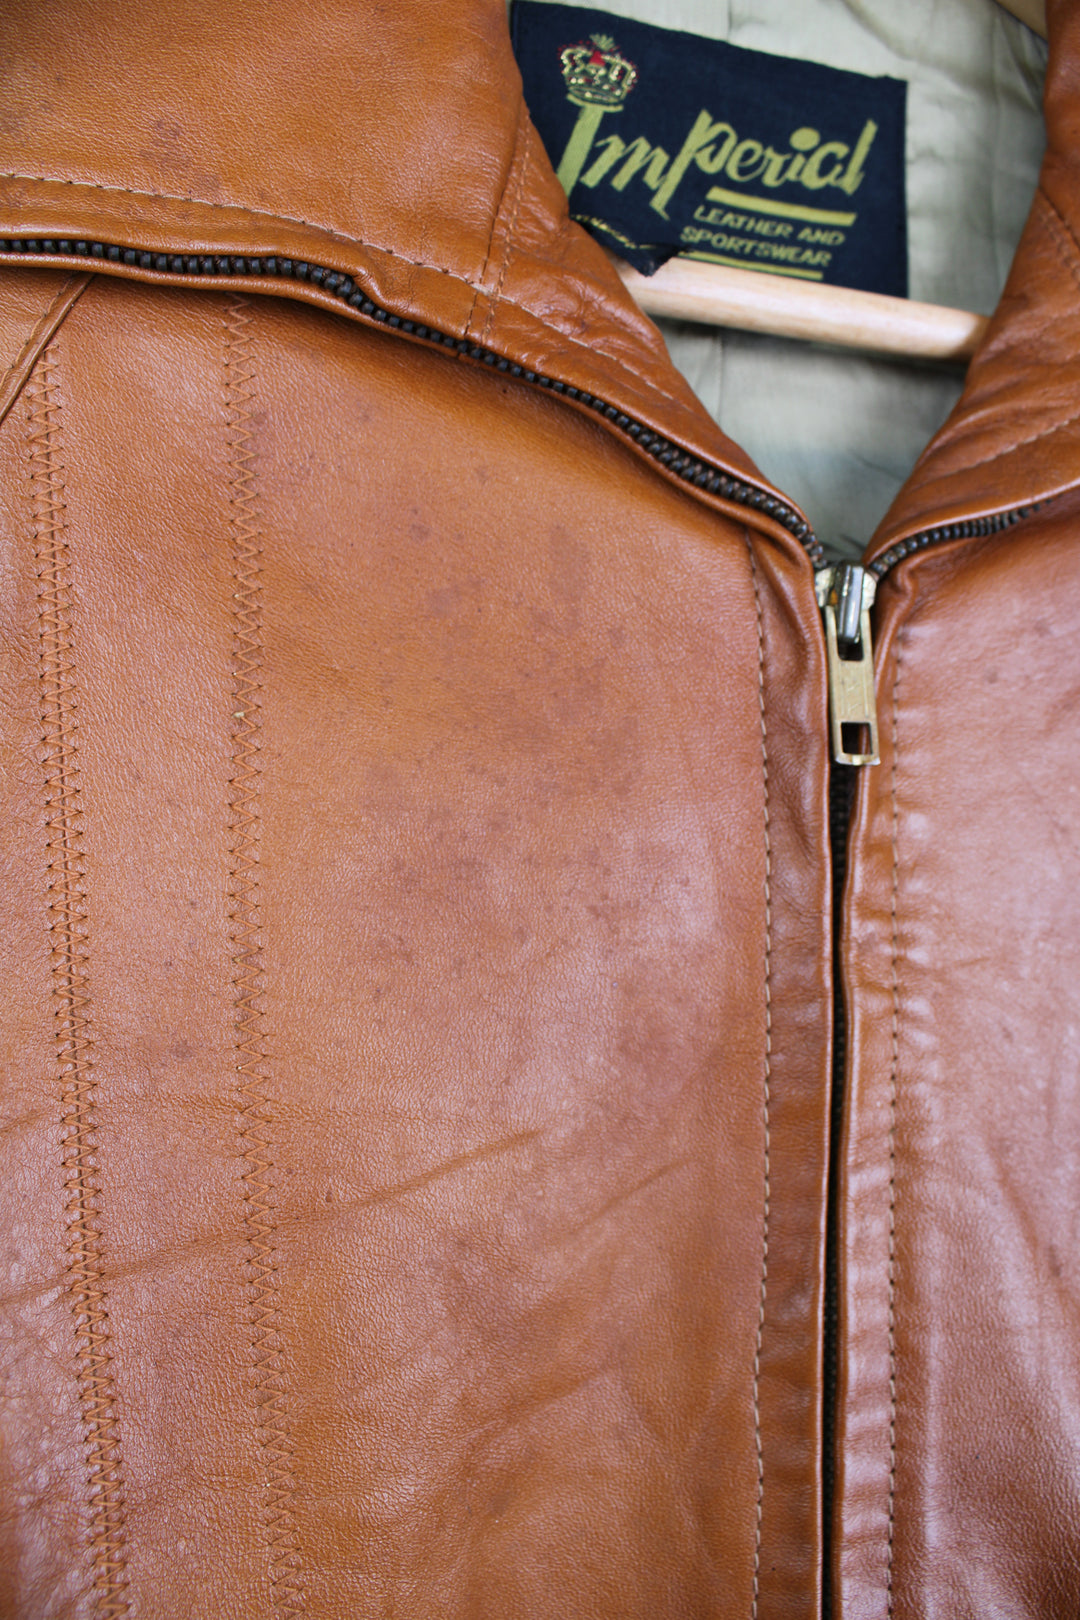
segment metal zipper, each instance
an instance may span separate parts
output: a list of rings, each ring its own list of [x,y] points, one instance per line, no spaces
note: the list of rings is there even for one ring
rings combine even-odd
[[[877,580],[872,573],[858,565],[844,563],[815,571],[815,594],[824,619],[828,681],[830,725],[833,759],[839,765],[854,767],[877,763],[879,757],[870,612],[877,588]]]
[[[169,277],[255,277],[299,282],[319,288],[365,318],[565,398],[604,419],[673,476],[692,487],[774,519],[802,545],[815,568],[815,587],[825,620],[829,664],[834,758],[844,764],[873,764],[877,755],[869,613],[876,585],[892,567],[916,551],[947,540],[993,534],[1026,517],[1040,502],[984,517],[925,530],[895,544],[866,568],[851,564],[827,565],[824,549],[808,522],[790,503],[699,458],[601,398],[544,373],[536,372],[490,349],[391,312],[366,295],[350,275],[325,266],[277,255],[185,254],[146,250],[79,238],[0,238],[0,255],[62,258],[101,263]],[[846,746],[854,740],[844,727],[863,731],[864,748]]]
[[[857,767],[879,763],[874,673],[874,661],[870,614],[879,581],[902,560],[921,550],[956,539],[982,537],[1002,531],[1034,512],[1039,502],[960,522],[923,530],[895,544],[867,567],[844,563],[815,570],[815,591],[825,626],[832,753],[835,765]]]

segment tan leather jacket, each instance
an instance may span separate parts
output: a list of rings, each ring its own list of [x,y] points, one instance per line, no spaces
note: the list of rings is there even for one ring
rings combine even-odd
[[[701,410],[596,249],[574,226],[522,105],[500,0],[362,6],[16,0],[5,8],[0,220],[3,1002],[0,1611],[4,1616],[485,1620],[811,1617],[827,1597],[843,1619],[1075,1616],[1080,1606],[1080,664],[1080,117],[1080,11],[1053,3],[1046,169],[1012,276],[963,398],[871,544],[881,762],[858,772],[834,981],[826,657],[808,525]],[[829,1129],[833,1054],[843,1030],[838,1134]]]

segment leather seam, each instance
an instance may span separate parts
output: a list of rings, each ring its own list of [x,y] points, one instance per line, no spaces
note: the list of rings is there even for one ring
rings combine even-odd
[[[758,694],[761,749],[765,867],[764,884],[765,920],[764,984],[765,1030],[762,1115],[764,1141],[762,1249],[758,1320],[753,1369],[753,1405],[757,1462],[757,1482],[751,1620],[757,1620],[759,1606],[765,1476],[760,1397],[760,1371],[766,1318],[771,1194],[770,1133],[772,1024],[771,982],[772,924],[771,874],[772,870],[768,737],[765,692],[764,659],[765,646],[763,613],[756,562],[748,531],[744,530],[754,595],[758,650]]]
[[[66,534],[65,476],[58,348],[50,343],[33,369],[26,392],[30,518],[37,581],[39,702],[46,828],[51,996],[61,1124],[59,1146],[67,1259],[67,1288],[74,1328],[75,1368],[86,1471],[85,1491],[94,1610],[100,1620],[120,1620],[128,1614],[126,1504],[117,1388],[113,1365],[102,1224],[104,1185],[90,990],[90,957],[84,803],[78,741],[78,670],[75,641],[72,557]]]
[[[41,353],[52,339],[93,276],[73,274],[66,279],[35,325],[0,382],[0,424],[4,420],[19,398]]]
[[[896,1186],[900,1000],[899,989],[899,815],[898,792],[899,702],[903,628],[898,631],[892,691],[892,756],[890,780],[892,883],[890,911],[891,989],[892,1002],[889,1098],[889,1185],[888,1212],[887,1289],[889,1423],[889,1461],[886,1596],[887,1613],[891,1616],[894,1610],[895,1507],[897,1462],[897,1405],[896,1302]]]
[[[482,332],[479,341],[482,346],[486,346],[510,260],[514,232],[522,198],[529,157],[528,144],[522,138],[525,131],[525,112],[523,107],[519,115],[517,136],[515,142],[515,175],[507,225],[503,237],[502,257],[496,284],[490,298]]]
[[[410,258],[394,249],[376,244],[362,237],[348,236],[331,228],[292,216],[251,209],[241,204],[213,203],[205,199],[161,192],[151,192],[55,177],[30,175],[11,171],[0,171],[0,178],[94,190],[149,200],[194,203],[213,212],[230,210],[242,213],[254,220],[298,226],[318,232],[330,240],[352,249],[379,253],[396,262],[442,275],[459,285],[473,290],[474,295],[470,311],[470,322],[481,287],[478,281],[441,266]],[[509,296],[503,295],[501,301],[524,316],[557,334],[559,342],[575,351],[582,350],[592,362],[595,358],[595,349]],[[624,360],[615,361],[621,371],[638,385],[650,391],[655,387],[647,377]],[[101,273],[112,273],[110,266],[103,266]],[[463,332],[468,333],[469,326],[467,321]]]
[[[233,1035],[243,1231],[246,1242],[246,1274],[254,1420],[263,1463],[262,1523],[269,1551],[272,1602],[278,1615],[299,1616],[305,1609],[303,1569],[295,1507],[297,1488],[286,1335],[278,1260],[277,1179],[274,1158],[270,1057],[265,1000],[264,921],[260,876],[263,623],[261,578],[263,546],[258,475],[251,422],[256,388],[252,301],[239,294],[226,303],[224,344],[226,473],[232,600],[231,775],[228,786],[228,934],[234,1014]]]
[[[1066,218],[1058,209],[1045,191],[1040,186],[1036,193],[1036,200],[1043,208],[1048,217],[1046,222],[1050,229],[1051,238],[1056,251],[1076,284],[1080,287],[1080,269],[1077,262],[1080,246]]]
[[[237,212],[252,220],[291,225],[315,231],[333,241],[352,247],[361,247],[380,253],[414,267],[433,271],[480,291],[479,283],[450,269],[422,260],[412,259],[396,250],[306,219],[268,210],[255,209],[243,204],[213,201],[192,195],[143,190],[57,176],[35,175],[14,171],[0,171],[0,180],[12,180],[47,185],[60,185],[83,191],[98,191],[106,194],[131,197],[146,201],[163,201],[192,204],[215,213]]]
[[[474,337],[474,325],[479,298],[495,251],[498,234],[499,217],[511,186],[516,187],[519,177],[519,156],[521,141],[521,124],[522,116],[519,112],[511,159],[500,195],[493,212],[491,229],[487,249],[476,281],[474,295],[465,329],[465,336]],[[503,241],[505,258],[507,237],[504,233]]]

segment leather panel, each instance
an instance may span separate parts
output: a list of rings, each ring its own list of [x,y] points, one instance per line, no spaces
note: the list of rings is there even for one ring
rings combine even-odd
[[[807,780],[792,772],[791,739],[822,717],[819,653],[799,646],[807,575],[655,478],[600,428],[531,390],[294,304],[94,281],[35,373],[50,414],[46,539],[64,553],[64,678],[53,683],[66,728],[77,859],[61,945],[80,962],[77,1074],[93,1085],[84,1180],[98,1238],[94,1293],[109,1377],[111,1518],[94,1507],[95,1440],[80,1412],[72,1320],[81,1303],[65,1259],[60,1112],[73,1065],[50,1017],[49,857],[39,651],[56,615],[38,596],[23,474],[30,416],[4,423],[7,651],[19,673],[5,750],[21,794],[5,828],[13,885],[11,1048],[5,1061],[12,1227],[25,1234],[4,1311],[34,1307],[9,1374],[5,1445],[12,1471],[4,1560],[20,1612],[91,1614],[98,1604],[177,1615],[316,1614],[746,1614],[810,1611],[815,1519],[821,1225],[784,1184],[821,1201],[825,1042],[820,891],[823,752]],[[765,1291],[766,1056],[772,1064],[769,1154],[774,1215]]]
[[[1073,489],[1080,480],[1080,434],[1075,403],[1078,386],[1080,255],[1077,158],[1078,62],[1080,58],[1080,13],[1070,0],[1049,0],[1050,48],[1044,102],[1048,142],[1039,187],[1000,302],[968,371],[964,392],[945,426],[934,437],[868,547],[867,557],[878,557],[894,542],[917,531],[1026,505]]]
[[[1080,629],[1080,602],[1073,563],[1076,498],[1002,538],[941,549],[900,567],[881,599],[881,767],[862,776],[847,906],[855,1056],[846,1160],[846,1363],[841,1494],[843,1614],[1072,1616],[1080,1599],[1080,1474],[1076,1438],[1080,1431],[1080,1293],[1074,1213],[1080,1203],[1079,1062],[1073,965],[1080,887],[1076,826],[1078,725],[1069,651]]]

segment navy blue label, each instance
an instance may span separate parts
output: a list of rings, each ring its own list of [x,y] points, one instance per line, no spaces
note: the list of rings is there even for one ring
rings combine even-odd
[[[580,7],[515,0],[511,30],[530,112],[569,198],[570,213],[610,248],[648,275],[674,254],[906,297],[907,267],[904,167],[906,84],[746,49]]]

